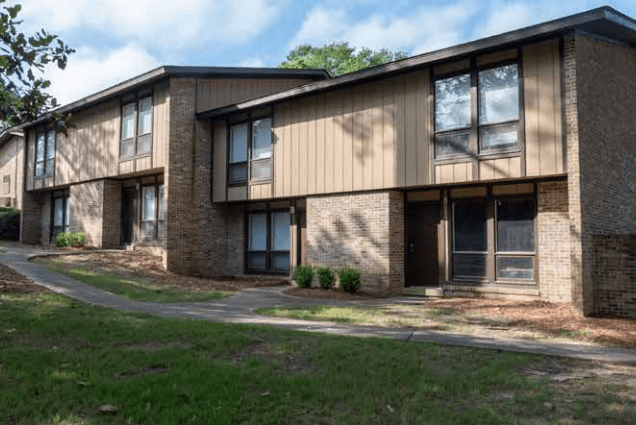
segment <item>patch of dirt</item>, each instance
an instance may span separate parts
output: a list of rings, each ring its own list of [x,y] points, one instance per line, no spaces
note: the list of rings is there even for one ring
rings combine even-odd
[[[170,370],[164,365],[150,365],[143,368],[134,368],[130,370],[123,372],[117,374],[119,379],[128,379],[132,377],[141,375],[143,376],[147,375],[151,375],[165,373]]]
[[[441,309],[453,309],[456,318],[481,318],[483,322],[499,323],[491,328],[499,327],[503,330],[518,329],[536,331],[551,337],[559,337],[627,347],[636,347],[636,318],[606,317],[582,317],[577,314],[568,303],[551,303],[543,301],[519,301],[495,299],[471,298],[449,298],[436,300],[428,300],[423,303],[424,310]]]
[[[53,292],[46,288],[34,283],[29,279],[12,270],[4,264],[0,264],[0,293],[10,293],[31,294],[35,295],[42,294],[52,294]]]
[[[53,261],[57,259],[62,260],[69,266],[83,268],[89,270],[101,272],[116,273],[124,278],[129,277],[142,277],[156,284],[187,292],[212,291],[237,291],[246,288],[280,286],[289,284],[285,279],[277,278],[260,279],[256,278],[212,278],[192,276],[183,276],[164,270],[161,256],[157,256],[142,252],[123,251],[121,252],[88,252],[80,254],[55,256],[40,258],[40,261]]]
[[[305,288],[295,287],[284,292],[285,294],[294,296],[311,298],[322,299],[347,300],[355,301],[356,300],[363,300],[378,299],[377,295],[361,292],[353,294],[340,291],[337,289],[324,290],[321,288]]]

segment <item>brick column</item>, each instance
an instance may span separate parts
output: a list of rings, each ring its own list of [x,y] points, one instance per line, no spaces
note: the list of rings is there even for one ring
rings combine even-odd
[[[40,194],[36,192],[24,192],[22,195],[22,204],[20,230],[20,243],[27,244],[39,244],[42,231],[41,224],[41,217]]]

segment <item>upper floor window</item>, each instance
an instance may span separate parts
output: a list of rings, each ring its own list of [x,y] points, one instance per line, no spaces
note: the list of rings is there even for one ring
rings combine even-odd
[[[128,103],[122,106],[121,121],[121,134],[120,157],[124,158],[150,154],[152,149],[152,97],[148,96],[134,102]]]
[[[228,178],[229,185],[244,184],[249,180],[254,181],[271,180],[272,176],[272,122],[271,118],[263,118],[234,125],[230,127]]]
[[[35,173],[36,177],[52,175],[54,172],[55,148],[56,138],[56,134],[54,130],[50,130],[46,131],[41,131],[36,133]]]
[[[466,73],[436,80],[434,89],[435,95],[435,156],[439,158],[466,155],[477,155],[513,151],[519,150],[520,84],[518,65],[515,63]]]

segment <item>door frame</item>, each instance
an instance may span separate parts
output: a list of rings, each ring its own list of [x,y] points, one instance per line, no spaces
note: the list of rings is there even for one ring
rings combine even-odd
[[[408,214],[409,207],[434,206],[438,206],[437,241],[438,278],[437,286],[442,287],[446,280],[446,249],[447,245],[446,226],[446,212],[444,196],[440,196],[440,200],[414,201],[408,202],[406,195],[404,198],[404,247],[403,251],[404,265],[404,288],[429,288],[433,286],[426,286],[408,285],[407,273],[409,261],[408,256],[409,233]]]

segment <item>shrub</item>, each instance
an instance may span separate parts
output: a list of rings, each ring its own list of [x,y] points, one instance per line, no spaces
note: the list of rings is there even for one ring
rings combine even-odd
[[[320,287],[325,290],[329,289],[333,286],[335,279],[335,273],[330,267],[327,266],[318,268],[316,273],[319,281]]]
[[[312,266],[306,265],[308,266],[298,266],[295,270],[293,276],[294,281],[300,286],[298,287],[306,288],[310,287],[314,275],[314,271]]]
[[[19,240],[20,232],[20,211],[16,209],[10,208],[0,208],[0,239]]]
[[[85,242],[85,234],[82,232],[62,232],[57,235],[55,239],[56,245],[63,247],[80,247],[84,246]]]
[[[350,293],[354,293],[358,291],[361,285],[361,272],[356,269],[347,266],[347,267],[338,271],[339,281],[339,290]]]

